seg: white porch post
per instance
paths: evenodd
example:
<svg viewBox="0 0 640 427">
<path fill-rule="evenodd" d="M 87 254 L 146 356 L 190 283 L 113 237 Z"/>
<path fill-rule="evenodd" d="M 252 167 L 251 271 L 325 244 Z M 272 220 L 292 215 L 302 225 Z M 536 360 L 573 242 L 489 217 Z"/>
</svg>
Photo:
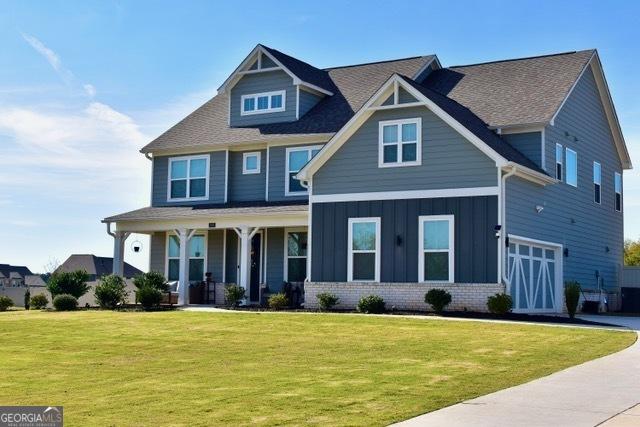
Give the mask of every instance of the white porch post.
<svg viewBox="0 0 640 427">
<path fill-rule="evenodd" d="M 258 227 L 252 229 L 247 226 L 241 226 L 234 229 L 238 235 L 240 240 L 240 268 L 238 284 L 245 289 L 245 295 L 248 300 L 249 297 L 249 292 L 251 268 L 251 239 L 259 229 Z"/>
<path fill-rule="evenodd" d="M 188 272 L 188 243 L 196 230 L 191 230 L 183 228 L 175 230 L 175 232 L 179 238 L 179 282 L 178 305 L 186 305 L 189 303 L 188 296 L 189 281 Z"/>
<path fill-rule="evenodd" d="M 114 251 L 112 273 L 118 276 L 123 276 L 124 270 L 124 245 L 126 240 L 130 234 L 129 232 L 117 231 L 113 233 L 109 233 L 114 237 Z"/>
</svg>

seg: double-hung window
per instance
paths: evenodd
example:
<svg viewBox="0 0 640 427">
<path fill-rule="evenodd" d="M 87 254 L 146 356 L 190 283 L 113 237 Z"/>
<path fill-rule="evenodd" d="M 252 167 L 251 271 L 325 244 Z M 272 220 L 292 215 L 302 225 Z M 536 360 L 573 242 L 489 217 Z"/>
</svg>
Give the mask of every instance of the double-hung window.
<svg viewBox="0 0 640 427">
<path fill-rule="evenodd" d="M 380 282 L 380 218 L 349 218 L 348 225 L 348 281 L 361 281 Z"/>
<path fill-rule="evenodd" d="M 311 146 L 309 147 L 304 147 L 286 148 L 286 166 L 285 189 L 285 195 L 289 196 L 298 195 L 303 195 L 307 194 L 307 189 L 301 185 L 300 181 L 294 177 L 304 167 L 309 160 L 319 152 L 322 147 L 320 146 Z"/>
<path fill-rule="evenodd" d="M 556 153 L 555 151 L 556 159 L 556 178 L 560 181 L 564 180 L 563 179 L 563 147 L 562 145 L 557 143 L 556 146 Z"/>
<path fill-rule="evenodd" d="M 594 202 L 600 205 L 601 201 L 601 164 L 594 161 L 593 166 L 593 172 L 594 194 Z"/>
<path fill-rule="evenodd" d="M 169 178 L 168 201 L 201 200 L 206 200 L 208 196 L 209 156 L 190 156 L 188 157 L 178 157 L 169 159 Z"/>
<path fill-rule="evenodd" d="M 615 210 L 619 212 L 621 212 L 622 206 L 622 177 L 620 173 L 616 172 L 615 171 L 614 179 L 615 201 Z"/>
<path fill-rule="evenodd" d="M 305 280 L 307 273 L 307 231 L 286 229 L 285 256 L 285 281 L 292 282 L 302 282 Z"/>
<path fill-rule="evenodd" d="M 384 121 L 379 121 L 379 167 L 415 166 L 421 164 L 421 118 L 413 118 L 411 119 Z"/>
<path fill-rule="evenodd" d="M 248 153 L 243 153 L 243 174 L 259 174 L 261 171 L 261 152 L 252 152 Z"/>
<path fill-rule="evenodd" d="M 578 172 L 578 168 L 577 153 L 569 148 L 566 148 L 566 183 L 572 186 L 577 187 Z"/>
<path fill-rule="evenodd" d="M 285 111 L 285 103 L 286 93 L 285 89 L 280 91 L 277 91 L 243 95 L 241 97 L 241 115 L 248 115 L 268 113 Z"/>
<path fill-rule="evenodd" d="M 205 236 L 202 234 L 195 234 L 190 239 L 188 245 L 188 281 L 200 281 L 204 280 L 205 250 Z M 168 238 L 167 261 L 167 279 L 170 281 L 177 281 L 179 277 L 180 240 L 178 236 L 174 234 L 169 234 Z"/>
<path fill-rule="evenodd" d="M 454 282 L 454 215 L 436 215 L 432 216 L 419 216 L 419 282 Z"/>
</svg>

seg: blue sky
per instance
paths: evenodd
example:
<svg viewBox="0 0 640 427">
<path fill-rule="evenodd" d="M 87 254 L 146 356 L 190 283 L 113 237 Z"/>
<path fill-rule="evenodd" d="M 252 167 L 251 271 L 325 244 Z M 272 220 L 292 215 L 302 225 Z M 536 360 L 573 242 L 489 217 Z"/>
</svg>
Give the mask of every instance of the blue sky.
<svg viewBox="0 0 640 427">
<path fill-rule="evenodd" d="M 70 253 L 91 253 L 112 257 L 112 242 L 100 218 L 149 204 L 149 163 L 137 150 L 212 96 L 221 83 L 256 44 L 262 42 L 320 67 L 324 67 L 435 53 L 445 66 L 593 48 L 599 51 L 633 161 L 640 167 L 640 88 L 636 71 L 640 68 L 640 2 L 623 1 L 533 2 L 492 1 L 474 2 L 378 2 L 328 1 L 308 5 L 304 2 L 120 1 L 65 1 L 29 2 L 0 0 L 0 243 L 0 262 L 27 265 L 34 271 L 42 271 L 50 260 L 64 261 Z M 634 170 L 625 172 L 625 225 L 627 237 L 640 238 L 640 175 Z M 135 255 L 127 244 L 126 260 L 146 270 L 149 244 L 143 235 L 132 237 L 143 242 L 143 251 Z"/>
</svg>

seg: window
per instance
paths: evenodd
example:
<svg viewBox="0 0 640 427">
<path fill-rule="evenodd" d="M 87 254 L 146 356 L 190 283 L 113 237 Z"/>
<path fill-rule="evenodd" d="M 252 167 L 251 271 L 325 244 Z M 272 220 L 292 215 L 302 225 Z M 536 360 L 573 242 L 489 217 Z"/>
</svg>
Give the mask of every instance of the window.
<svg viewBox="0 0 640 427">
<path fill-rule="evenodd" d="M 383 121 L 379 122 L 379 167 L 411 166 L 421 164 L 421 118 L 414 119 Z"/>
<path fill-rule="evenodd" d="M 441 215 L 436 216 L 419 216 L 419 282 L 454 282 L 454 215 Z"/>
<path fill-rule="evenodd" d="M 241 98 L 241 115 L 249 115 L 285 111 L 285 103 L 286 91 L 282 90 L 283 91 L 278 91 L 254 94 L 242 95 Z"/>
<path fill-rule="evenodd" d="M 569 148 L 566 148 L 566 183 L 572 186 L 577 187 L 577 153 Z"/>
<path fill-rule="evenodd" d="M 303 282 L 307 275 L 307 232 L 299 230 L 286 230 L 285 255 L 285 276 L 284 280 L 290 282 Z"/>
<path fill-rule="evenodd" d="M 601 167 L 600 163 L 594 161 L 593 166 L 593 172 L 594 194 L 594 202 L 600 205 L 601 201 Z"/>
<path fill-rule="evenodd" d="M 189 249 L 187 254 L 188 258 L 188 279 L 190 282 L 195 281 L 200 281 L 204 280 L 205 250 L 205 236 L 201 234 L 195 234 L 189 241 Z M 180 241 L 178 236 L 171 233 L 168 237 L 167 262 L 167 279 L 170 281 L 177 281 L 179 278 Z"/>
<path fill-rule="evenodd" d="M 348 281 L 380 281 L 380 218 L 349 218 L 348 243 L 349 250 L 348 255 Z"/>
<path fill-rule="evenodd" d="M 261 170 L 261 152 L 251 152 L 249 153 L 243 153 L 243 174 L 259 174 Z"/>
<path fill-rule="evenodd" d="M 286 151 L 286 166 L 287 174 L 285 178 L 285 195 L 302 195 L 307 194 L 307 189 L 301 185 L 300 181 L 295 178 L 296 174 L 301 170 L 312 157 L 319 152 L 322 147 L 320 146 L 313 146 L 311 147 L 287 148 Z"/>
<path fill-rule="evenodd" d="M 622 177 L 620 173 L 616 172 L 614 178 L 615 201 L 615 210 L 619 212 L 621 211 L 622 205 Z"/>
<path fill-rule="evenodd" d="M 185 200 L 206 200 L 208 196 L 209 156 L 192 156 L 188 157 L 169 158 L 169 184 L 168 201 Z"/>
<path fill-rule="evenodd" d="M 561 181 L 563 180 L 563 146 L 560 144 L 556 144 L 556 179 L 557 179 Z"/>
</svg>

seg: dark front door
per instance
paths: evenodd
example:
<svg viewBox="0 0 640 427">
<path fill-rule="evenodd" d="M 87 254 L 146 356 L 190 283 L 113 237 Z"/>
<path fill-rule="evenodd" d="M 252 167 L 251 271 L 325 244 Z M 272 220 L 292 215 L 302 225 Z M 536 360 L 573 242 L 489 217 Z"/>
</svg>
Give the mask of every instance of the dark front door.
<svg viewBox="0 0 640 427">
<path fill-rule="evenodd" d="M 259 300 L 260 273 L 261 249 L 261 234 L 256 232 L 251 241 L 251 256 L 250 260 L 251 264 L 250 279 L 250 286 L 249 293 L 250 301 L 255 302 Z"/>
</svg>

